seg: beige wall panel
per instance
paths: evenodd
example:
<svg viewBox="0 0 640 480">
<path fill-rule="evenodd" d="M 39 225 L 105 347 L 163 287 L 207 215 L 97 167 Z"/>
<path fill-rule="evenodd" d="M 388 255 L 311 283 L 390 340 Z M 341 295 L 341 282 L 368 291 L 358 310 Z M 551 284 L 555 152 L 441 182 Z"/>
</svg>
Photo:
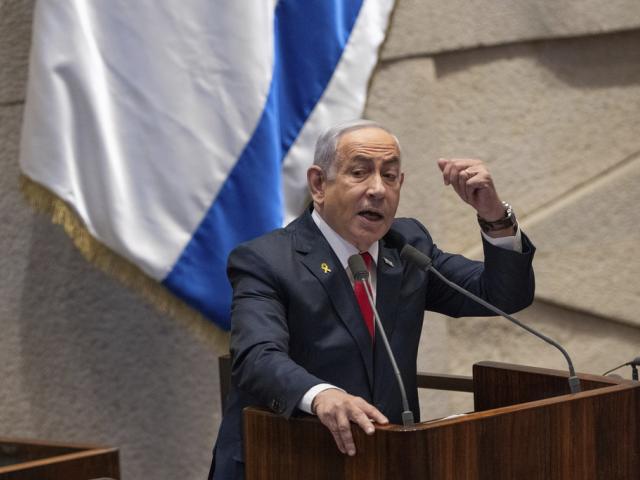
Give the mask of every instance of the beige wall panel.
<svg viewBox="0 0 640 480">
<path fill-rule="evenodd" d="M 31 32 L 31 24 L 34 0 L 0 0 L 0 104 L 24 100 L 27 75 L 27 69 Z"/>
<path fill-rule="evenodd" d="M 3 435 L 115 446 L 119 448 L 123 478 L 129 479 L 194 479 L 206 477 L 220 416 L 217 356 L 229 349 L 211 327 L 203 332 L 159 313 L 137 294 L 95 268 L 84 259 L 60 227 L 52 224 L 45 215 L 36 214 L 27 206 L 18 190 L 18 169 L 17 148 L 22 106 L 0 107 L 0 242 L 0 424 Z"/>
<path fill-rule="evenodd" d="M 488 162 L 502 198 L 510 201 L 522 219 L 560 199 L 569 191 L 607 171 L 640 149 L 638 122 L 640 117 L 640 31 L 598 37 L 498 47 L 440 55 L 430 59 L 412 59 L 383 63 L 373 77 L 366 117 L 381 121 L 397 131 L 404 148 L 404 166 L 407 176 L 399 214 L 418 217 L 427 224 L 442 247 L 456 251 L 471 249 L 479 244 L 479 235 L 473 211 L 461 202 L 451 188 L 443 188 L 435 162 L 438 157 L 478 157 Z"/>
<path fill-rule="evenodd" d="M 534 39 L 543 39 L 608 32 L 640 27 L 640 3 L 636 0 L 613 0 L 609 1 L 595 0 L 494 0 L 490 1 L 466 0 L 450 0 L 445 2 L 436 0 L 396 0 L 396 5 L 386 42 L 381 53 L 384 59 L 419 55 Z"/>
<path fill-rule="evenodd" d="M 538 283 L 537 297 L 578 310 L 587 311 L 609 318 L 621 320 L 640 327 L 640 283 L 638 276 L 640 269 L 640 166 L 640 154 L 605 173 L 531 218 L 526 228 L 536 243 L 540 245 L 535 263 Z"/>
<path fill-rule="evenodd" d="M 418 372 L 442 373 L 450 371 L 447 362 L 448 356 L 448 318 L 441 315 L 426 315 L 422 331 L 417 363 Z M 442 391 L 419 389 L 419 399 L 422 421 L 447 416 L 450 411 L 449 393 Z"/>
</svg>

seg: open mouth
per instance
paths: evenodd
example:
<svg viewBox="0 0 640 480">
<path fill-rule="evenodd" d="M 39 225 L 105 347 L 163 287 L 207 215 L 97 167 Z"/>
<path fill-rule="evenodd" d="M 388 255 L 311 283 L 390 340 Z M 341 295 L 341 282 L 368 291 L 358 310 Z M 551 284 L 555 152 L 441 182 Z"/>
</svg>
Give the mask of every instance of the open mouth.
<svg viewBox="0 0 640 480">
<path fill-rule="evenodd" d="M 374 222 L 383 220 L 383 215 L 377 211 L 365 209 L 359 212 L 358 211 L 358 215 L 370 221 Z"/>
</svg>

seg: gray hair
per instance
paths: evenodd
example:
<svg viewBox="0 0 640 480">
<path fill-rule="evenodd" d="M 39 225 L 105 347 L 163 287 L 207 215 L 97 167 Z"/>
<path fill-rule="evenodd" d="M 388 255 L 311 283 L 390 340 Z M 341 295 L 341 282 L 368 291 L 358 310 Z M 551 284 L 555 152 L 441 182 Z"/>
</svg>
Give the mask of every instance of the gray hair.
<svg viewBox="0 0 640 480">
<path fill-rule="evenodd" d="M 314 165 L 319 166 L 329 178 L 334 176 L 335 172 L 335 161 L 337 157 L 337 146 L 339 141 L 342 136 L 350 132 L 366 128 L 378 128 L 390 134 L 395 140 L 399 153 L 400 151 L 400 145 L 396 136 L 386 127 L 374 121 L 360 119 L 345 122 L 332 127 L 325 131 L 317 140 L 314 155 Z"/>
</svg>

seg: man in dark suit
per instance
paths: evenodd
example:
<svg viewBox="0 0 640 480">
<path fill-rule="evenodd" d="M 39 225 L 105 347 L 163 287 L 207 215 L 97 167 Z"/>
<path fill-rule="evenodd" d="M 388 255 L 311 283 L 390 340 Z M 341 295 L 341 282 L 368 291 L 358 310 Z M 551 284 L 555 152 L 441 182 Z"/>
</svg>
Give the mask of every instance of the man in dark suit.
<svg viewBox="0 0 640 480">
<path fill-rule="evenodd" d="M 452 290 L 436 278 L 401 260 L 396 245 L 389 241 L 389 229 L 401 234 L 407 242 L 433 258 L 434 266 L 450 279 L 510 313 L 526 307 L 533 300 L 534 283 L 531 263 L 535 249 L 520 231 L 509 206 L 500 201 L 486 166 L 476 159 L 438 160 L 445 184 L 452 185 L 460 197 L 476 210 L 483 232 L 485 262 L 477 262 L 438 250 L 426 229 L 414 219 L 395 219 L 403 178 L 398 140 L 387 129 L 373 122 L 357 121 L 332 128 L 318 139 L 314 163 L 308 170 L 308 184 L 314 205 L 291 224 L 238 247 L 229 257 L 228 274 L 233 287 L 231 350 L 233 359 L 232 388 L 216 444 L 210 479 L 243 479 L 242 438 L 242 408 L 249 405 L 265 406 L 286 417 L 302 412 L 315 414 L 331 432 L 340 451 L 349 455 L 356 454 L 351 431 L 352 422 L 369 434 L 374 434 L 374 423 L 400 423 L 401 397 L 390 364 L 371 324 L 357 301 L 347 260 L 352 254 L 372 255 L 370 270 L 378 311 L 407 389 L 411 409 L 420 419 L 416 381 L 416 357 L 425 309 L 453 316 L 487 315 L 491 313 Z"/>
</svg>

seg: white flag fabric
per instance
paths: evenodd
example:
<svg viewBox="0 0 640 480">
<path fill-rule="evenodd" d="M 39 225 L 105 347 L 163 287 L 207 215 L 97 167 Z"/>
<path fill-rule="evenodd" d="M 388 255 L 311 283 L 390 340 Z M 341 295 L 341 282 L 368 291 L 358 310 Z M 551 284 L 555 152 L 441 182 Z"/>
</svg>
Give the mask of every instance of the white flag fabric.
<svg viewBox="0 0 640 480">
<path fill-rule="evenodd" d="M 36 3 L 31 57 L 20 156 L 22 173 L 63 201 L 75 212 L 90 235 L 220 326 L 228 330 L 231 293 L 225 272 L 227 254 L 238 244 L 282 225 L 303 211 L 306 201 L 306 170 L 312 161 L 315 139 L 327 126 L 362 115 L 367 86 L 388 21 L 394 0 L 186 0 L 182 2 L 163 0 L 64 0 L 40 0 Z"/>
</svg>

